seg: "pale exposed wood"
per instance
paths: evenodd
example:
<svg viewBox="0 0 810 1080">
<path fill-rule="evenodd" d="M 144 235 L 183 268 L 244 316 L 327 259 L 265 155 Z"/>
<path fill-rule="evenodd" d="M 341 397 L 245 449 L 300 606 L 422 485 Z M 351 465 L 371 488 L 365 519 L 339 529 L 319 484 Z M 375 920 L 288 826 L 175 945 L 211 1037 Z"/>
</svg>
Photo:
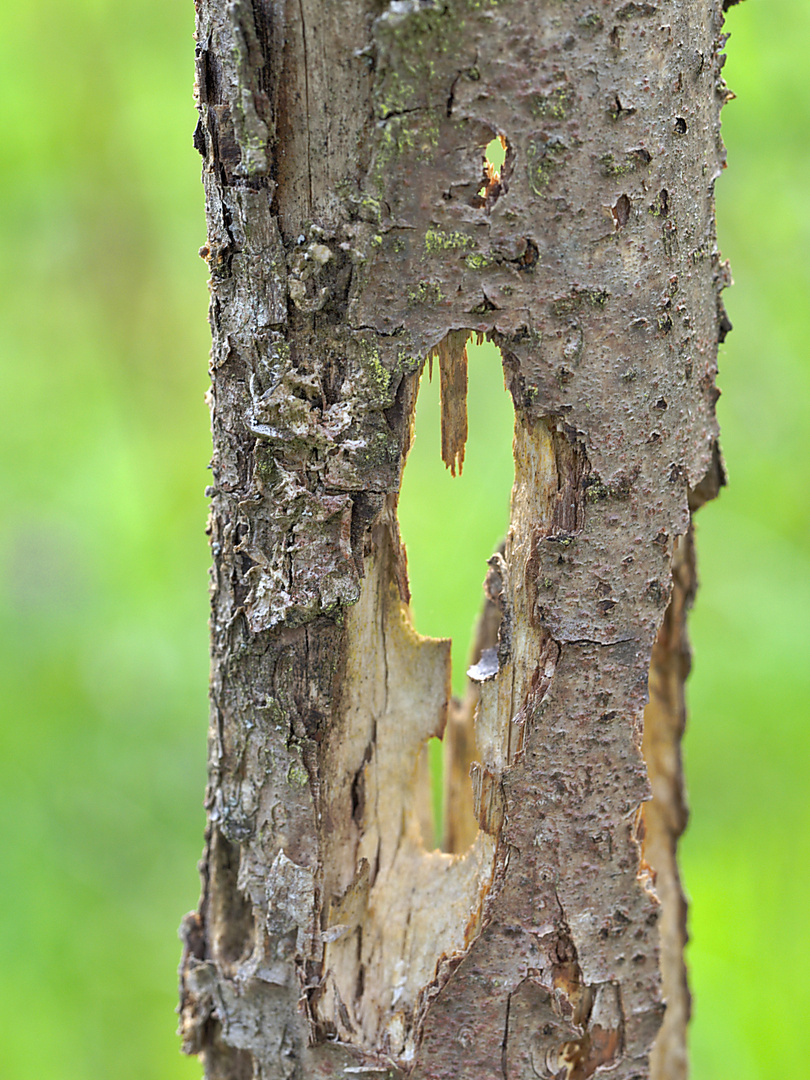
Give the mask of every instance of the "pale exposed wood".
<svg viewBox="0 0 810 1080">
<path fill-rule="evenodd" d="M 356 833 L 349 838 L 332 831 L 324 848 L 323 882 L 327 894 L 344 897 L 346 890 L 354 894 L 355 918 L 339 938 L 324 949 L 322 992 L 315 996 L 313 1008 L 318 1020 L 345 1042 L 365 1046 L 384 1046 L 393 1059 L 412 1060 L 415 1054 L 415 1020 L 424 988 L 430 984 L 441 957 L 461 956 L 481 923 L 482 901 L 494 873 L 494 839 L 482 830 L 467 853 L 453 855 L 425 849 L 418 822 L 416 775 L 420 751 L 428 738 L 442 734 L 449 691 L 449 642 L 422 638 L 411 627 L 410 617 L 386 568 L 388 540 L 380 535 L 376 554 L 369 559 L 360 599 L 347 614 L 348 648 L 341 703 L 325 748 L 323 812 L 335 820 L 349 811 Z M 344 922 L 339 912 L 329 911 L 325 931 Z M 356 882 L 365 879 L 365 895 L 360 897 Z"/>
</svg>

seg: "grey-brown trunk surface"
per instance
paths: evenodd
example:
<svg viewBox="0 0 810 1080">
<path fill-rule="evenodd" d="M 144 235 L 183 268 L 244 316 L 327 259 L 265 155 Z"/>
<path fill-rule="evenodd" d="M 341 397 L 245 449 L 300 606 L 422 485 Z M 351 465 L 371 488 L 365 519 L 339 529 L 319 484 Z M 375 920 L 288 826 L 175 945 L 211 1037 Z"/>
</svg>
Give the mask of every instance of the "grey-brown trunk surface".
<svg viewBox="0 0 810 1080">
<path fill-rule="evenodd" d="M 688 655 L 684 617 L 695 585 L 690 513 L 723 483 L 714 410 L 717 345 L 729 327 L 719 296 L 729 277 L 715 246 L 713 187 L 724 163 L 718 116 L 724 99 L 720 0 L 197 0 L 197 62 L 200 121 L 194 140 L 204 158 L 212 328 L 212 662 L 207 835 L 200 909 L 184 921 L 181 1026 L 186 1051 L 202 1054 L 207 1080 L 321 1080 L 362 1076 L 418 1080 L 582 1080 L 605 1068 L 615 1080 L 683 1080 L 689 1001 L 682 956 L 686 918 L 674 851 L 685 821 L 679 746 Z M 421 370 L 428 357 L 440 367 L 443 460 L 462 469 L 466 436 L 466 343 L 471 335 L 497 343 L 515 410 L 515 482 L 506 544 L 482 570 L 487 592 L 466 699 L 450 701 L 449 642 L 419 637 L 411 625 L 406 565 L 395 513 Z M 425 743 L 446 731 L 447 818 L 444 850 L 426 850 Z M 496 137 L 506 152 L 500 171 L 484 159 Z"/>
</svg>

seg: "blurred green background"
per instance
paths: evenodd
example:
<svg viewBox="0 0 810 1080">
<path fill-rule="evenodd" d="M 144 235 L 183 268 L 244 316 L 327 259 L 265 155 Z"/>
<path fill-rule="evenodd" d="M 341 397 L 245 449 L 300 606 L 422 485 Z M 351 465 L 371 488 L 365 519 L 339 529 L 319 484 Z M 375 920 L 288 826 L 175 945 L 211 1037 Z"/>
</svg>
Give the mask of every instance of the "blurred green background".
<svg viewBox="0 0 810 1080">
<path fill-rule="evenodd" d="M 0 654 L 3 714 L 0 729 L 0 1078 L 198 1078 L 198 1064 L 180 1057 L 174 1033 L 176 925 L 197 900 L 196 862 L 202 841 L 207 665 L 207 549 L 203 533 L 208 456 L 206 270 L 195 253 L 205 238 L 199 160 L 192 148 L 193 4 L 163 0 L 40 2 L 6 9 L 0 41 L 0 245 L 0 440 L 6 491 L 0 529 Z M 731 166 L 718 185 L 721 244 L 738 282 L 725 298 L 735 329 L 722 351 L 720 412 L 731 485 L 698 519 L 702 589 L 692 621 L 695 661 L 686 752 L 693 817 L 683 845 L 683 876 L 692 899 L 693 1073 L 696 1080 L 754 1080 L 808 1056 L 810 1036 L 800 1005 L 809 995 L 810 812 L 805 781 L 810 750 L 810 644 L 810 363 L 810 202 L 806 195 L 810 163 L 810 9 L 805 0 L 750 0 L 730 11 L 728 81 L 740 97 L 723 114 Z M 403 516 L 420 630 L 456 637 L 459 672 L 479 600 L 482 566 L 506 524 L 511 465 L 504 436 L 512 421 L 493 356 L 485 351 L 472 355 L 471 437 L 464 479 L 445 492 L 427 395 L 406 477 Z M 424 481 L 438 490 L 445 518 L 424 514 L 410 495 Z M 494 400 L 502 422 L 488 431 L 481 417 Z M 459 535 L 471 546 L 463 566 L 452 553 Z M 502 516 L 478 510 L 493 497 Z"/>
</svg>

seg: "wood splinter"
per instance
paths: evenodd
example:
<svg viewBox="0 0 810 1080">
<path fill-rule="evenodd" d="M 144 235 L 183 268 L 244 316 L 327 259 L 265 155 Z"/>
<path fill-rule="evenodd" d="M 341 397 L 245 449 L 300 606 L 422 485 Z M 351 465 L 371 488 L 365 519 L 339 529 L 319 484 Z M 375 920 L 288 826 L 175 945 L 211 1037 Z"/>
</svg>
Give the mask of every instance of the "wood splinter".
<svg viewBox="0 0 810 1080">
<path fill-rule="evenodd" d="M 430 353 L 428 358 L 431 378 L 433 357 L 438 358 L 440 377 L 441 418 L 441 459 L 454 477 L 462 473 L 468 429 L 467 420 L 467 366 L 468 362 L 467 344 L 472 332 L 465 330 L 451 330 Z"/>
</svg>

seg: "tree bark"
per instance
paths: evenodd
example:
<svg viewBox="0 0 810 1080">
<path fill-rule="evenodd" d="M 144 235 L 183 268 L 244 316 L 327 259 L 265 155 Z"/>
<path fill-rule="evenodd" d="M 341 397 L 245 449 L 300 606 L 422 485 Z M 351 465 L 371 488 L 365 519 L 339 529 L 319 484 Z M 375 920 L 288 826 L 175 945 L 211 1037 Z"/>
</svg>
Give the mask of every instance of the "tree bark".
<svg viewBox="0 0 810 1080">
<path fill-rule="evenodd" d="M 713 185 L 722 167 L 722 0 L 319 0 L 197 0 L 198 147 L 204 159 L 212 322 L 212 661 L 207 834 L 199 911 L 185 918 L 180 1027 L 187 1053 L 201 1053 L 209 1080 L 382 1076 L 423 1080 L 519 1080 L 534 1076 L 581 1080 L 606 1067 L 617 1080 L 686 1077 L 685 909 L 674 853 L 685 819 L 679 748 L 686 668 L 685 613 L 695 585 L 690 513 L 724 482 L 714 412 L 717 344 L 729 327 L 719 296 L 729 277 L 715 247 Z M 460 470 L 466 441 L 466 342 L 471 334 L 496 342 L 515 409 L 515 480 L 507 539 L 488 567 L 485 602 L 466 701 L 449 701 L 449 642 L 422 638 L 411 627 L 406 564 L 395 513 L 421 369 L 429 356 L 441 369 L 443 461 Z M 426 850 L 425 743 L 447 729 L 446 850 Z M 506 150 L 500 173 L 485 161 L 485 148 L 497 136 Z"/>
</svg>

